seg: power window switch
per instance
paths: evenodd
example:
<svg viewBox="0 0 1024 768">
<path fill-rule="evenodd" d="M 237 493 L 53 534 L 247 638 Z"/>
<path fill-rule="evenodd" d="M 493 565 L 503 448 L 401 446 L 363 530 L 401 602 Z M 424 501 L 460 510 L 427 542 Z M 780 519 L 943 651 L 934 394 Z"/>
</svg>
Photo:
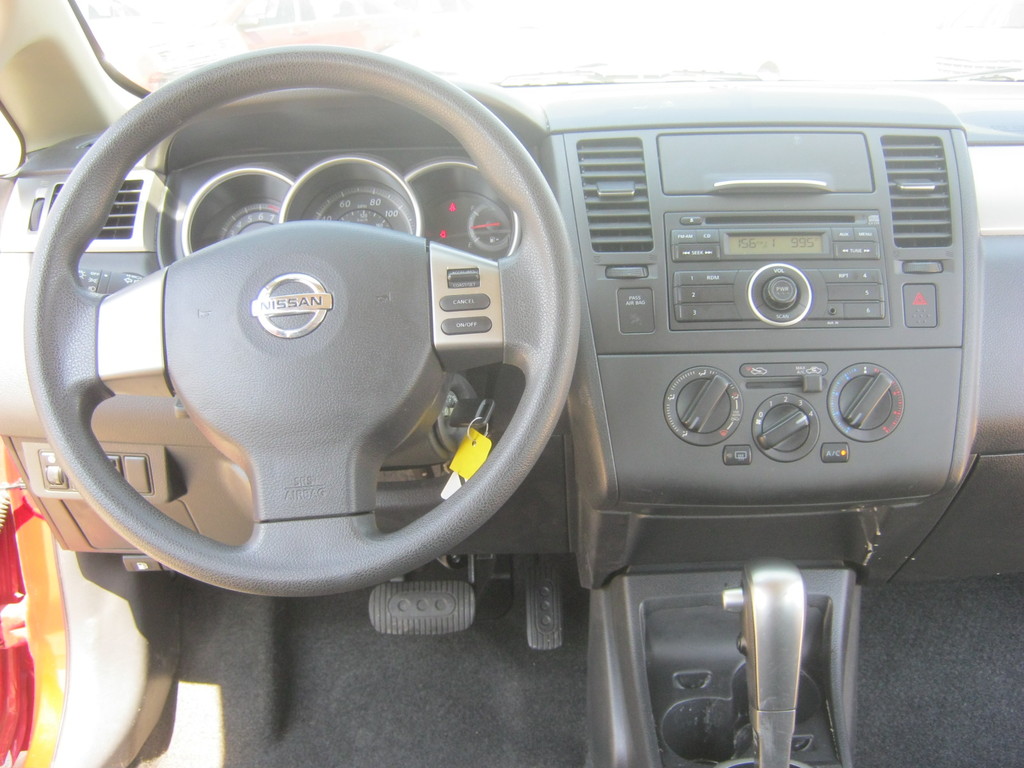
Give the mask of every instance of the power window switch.
<svg viewBox="0 0 1024 768">
<path fill-rule="evenodd" d="M 141 494 L 148 495 L 153 493 L 148 459 L 146 456 L 134 455 L 127 455 L 122 457 L 122 464 L 124 477 L 133 488 Z"/>
</svg>

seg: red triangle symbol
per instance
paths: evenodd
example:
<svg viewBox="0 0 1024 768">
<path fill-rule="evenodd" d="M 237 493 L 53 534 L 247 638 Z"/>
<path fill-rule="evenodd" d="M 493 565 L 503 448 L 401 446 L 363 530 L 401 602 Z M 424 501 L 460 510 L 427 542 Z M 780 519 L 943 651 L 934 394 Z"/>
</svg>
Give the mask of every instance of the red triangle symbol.
<svg viewBox="0 0 1024 768">
<path fill-rule="evenodd" d="M 928 302 L 924 296 L 922 292 L 918 292 L 912 303 L 913 306 L 927 306 Z"/>
</svg>

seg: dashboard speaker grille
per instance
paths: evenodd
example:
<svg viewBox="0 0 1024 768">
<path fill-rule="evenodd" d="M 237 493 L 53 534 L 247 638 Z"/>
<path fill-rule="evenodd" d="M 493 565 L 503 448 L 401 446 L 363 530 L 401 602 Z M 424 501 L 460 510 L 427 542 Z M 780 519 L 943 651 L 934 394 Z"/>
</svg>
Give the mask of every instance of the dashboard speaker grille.
<svg viewBox="0 0 1024 768">
<path fill-rule="evenodd" d="M 643 144 L 638 138 L 588 139 L 576 143 L 592 250 L 601 253 L 629 253 L 650 252 L 654 246 Z"/>
<path fill-rule="evenodd" d="M 132 238 L 144 182 L 140 179 L 130 179 L 124 181 L 118 192 L 107 219 L 96 239 L 103 240 L 126 240 Z M 58 197 L 64 185 L 55 184 L 50 200 L 51 208 Z"/>
<path fill-rule="evenodd" d="M 950 246 L 952 242 L 952 229 L 949 181 L 946 159 L 941 138 L 934 136 L 882 136 L 882 146 L 886 165 L 893 218 L 895 245 L 906 248 Z"/>
</svg>

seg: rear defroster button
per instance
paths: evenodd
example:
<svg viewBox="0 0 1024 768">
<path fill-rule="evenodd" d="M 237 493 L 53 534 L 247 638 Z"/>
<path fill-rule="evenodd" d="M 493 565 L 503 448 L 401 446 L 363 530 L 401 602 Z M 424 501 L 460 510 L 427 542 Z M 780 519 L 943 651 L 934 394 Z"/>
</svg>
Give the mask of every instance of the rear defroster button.
<svg viewBox="0 0 1024 768">
<path fill-rule="evenodd" d="M 492 326 L 491 320 L 486 317 L 457 317 L 447 319 L 442 322 L 441 327 L 444 334 L 449 335 L 456 335 L 485 333 L 491 330 Z"/>
</svg>

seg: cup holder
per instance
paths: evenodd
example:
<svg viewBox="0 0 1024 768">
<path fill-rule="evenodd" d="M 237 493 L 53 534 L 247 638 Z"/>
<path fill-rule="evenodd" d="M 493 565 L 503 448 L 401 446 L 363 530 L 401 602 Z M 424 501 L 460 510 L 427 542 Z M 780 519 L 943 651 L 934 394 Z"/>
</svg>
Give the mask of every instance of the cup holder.
<svg viewBox="0 0 1024 768">
<path fill-rule="evenodd" d="M 730 760 L 738 767 L 745 764 L 743 759 L 737 759 L 752 749 L 746 674 L 745 665 L 739 665 L 728 684 L 728 697 L 694 696 L 676 701 L 669 706 L 661 720 L 661 734 L 665 747 L 686 763 L 701 765 L 716 765 Z M 821 714 L 823 703 L 821 688 L 809 674 L 801 671 L 796 718 L 798 726 Z"/>
<path fill-rule="evenodd" d="M 736 709 L 732 699 L 694 698 L 677 703 L 668 710 L 662 720 L 662 733 L 666 746 L 679 757 L 687 761 L 716 763 L 729 759 L 734 753 L 734 743 L 733 739 L 736 719 Z"/>
</svg>

